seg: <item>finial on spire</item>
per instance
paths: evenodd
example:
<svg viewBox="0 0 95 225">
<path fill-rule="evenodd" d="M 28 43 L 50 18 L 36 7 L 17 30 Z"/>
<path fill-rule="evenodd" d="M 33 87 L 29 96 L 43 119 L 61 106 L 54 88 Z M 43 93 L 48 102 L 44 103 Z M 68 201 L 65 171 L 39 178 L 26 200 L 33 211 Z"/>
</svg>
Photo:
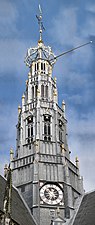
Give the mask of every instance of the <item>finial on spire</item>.
<svg viewBox="0 0 95 225">
<path fill-rule="evenodd" d="M 10 151 L 10 163 L 13 159 L 13 157 L 14 153 L 13 148 L 11 148 Z"/>
<path fill-rule="evenodd" d="M 76 166 L 79 170 L 79 161 L 78 157 L 75 158 Z"/>
<path fill-rule="evenodd" d="M 42 31 L 45 30 L 44 25 L 43 27 L 42 16 L 42 10 L 40 4 L 39 5 L 39 15 L 36 15 L 37 21 L 38 19 L 39 29 L 40 37 L 40 41 L 42 41 Z"/>
</svg>

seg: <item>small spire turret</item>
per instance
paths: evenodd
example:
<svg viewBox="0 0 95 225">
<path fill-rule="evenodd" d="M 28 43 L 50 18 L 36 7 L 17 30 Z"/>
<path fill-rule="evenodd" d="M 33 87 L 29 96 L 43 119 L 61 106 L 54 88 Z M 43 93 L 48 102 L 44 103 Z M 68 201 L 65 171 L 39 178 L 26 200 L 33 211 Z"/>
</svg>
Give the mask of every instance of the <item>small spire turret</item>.
<svg viewBox="0 0 95 225">
<path fill-rule="evenodd" d="M 6 179 L 7 175 L 8 165 L 6 164 L 5 163 L 4 170 L 4 176 Z"/>
<path fill-rule="evenodd" d="M 18 116 L 21 112 L 21 106 L 19 104 L 18 109 Z"/>
</svg>

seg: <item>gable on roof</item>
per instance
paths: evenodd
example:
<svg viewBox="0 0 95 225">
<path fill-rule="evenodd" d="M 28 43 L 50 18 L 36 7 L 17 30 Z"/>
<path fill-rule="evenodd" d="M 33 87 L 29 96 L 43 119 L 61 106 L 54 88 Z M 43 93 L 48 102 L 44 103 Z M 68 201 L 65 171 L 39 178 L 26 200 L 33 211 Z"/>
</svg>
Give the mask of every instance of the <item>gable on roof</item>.
<svg viewBox="0 0 95 225">
<path fill-rule="evenodd" d="M 11 215 L 12 219 L 17 223 L 15 224 L 24 225 L 37 225 L 31 213 L 29 208 L 28 207 L 20 194 L 16 188 L 12 187 L 12 207 L 11 205 L 12 211 L 12 217 Z M 6 184 L 6 180 L 0 175 L 0 210 L 3 214 L 4 213 L 3 210 L 3 202 L 5 191 Z"/>
</svg>

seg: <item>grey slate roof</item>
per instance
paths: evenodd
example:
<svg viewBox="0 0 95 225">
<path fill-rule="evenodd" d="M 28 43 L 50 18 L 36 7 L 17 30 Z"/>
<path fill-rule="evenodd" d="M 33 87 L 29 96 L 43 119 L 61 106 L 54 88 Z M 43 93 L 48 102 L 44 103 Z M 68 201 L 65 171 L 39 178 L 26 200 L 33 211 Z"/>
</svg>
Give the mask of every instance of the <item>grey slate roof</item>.
<svg viewBox="0 0 95 225">
<path fill-rule="evenodd" d="M 17 224 L 24 225 L 37 225 L 32 216 L 30 213 L 30 211 L 16 188 L 13 187 L 12 190 L 12 218 Z M 73 225 L 95 225 L 95 191 L 85 194 L 82 201 L 75 219 Z M 0 211 L 4 212 L 3 211 L 3 201 L 5 189 L 6 181 L 0 174 Z"/>
<path fill-rule="evenodd" d="M 33 218 L 33 217 L 30 212 L 30 211 L 19 193 L 17 189 L 13 187 L 12 190 L 12 219 L 16 222 L 21 225 L 36 225 L 36 223 Z M 3 211 L 3 201 L 5 189 L 6 181 L 0 174 L 0 211 L 4 212 Z"/>
<path fill-rule="evenodd" d="M 95 225 L 95 191 L 85 194 L 82 201 L 77 214 L 74 222 L 73 225 Z"/>
</svg>

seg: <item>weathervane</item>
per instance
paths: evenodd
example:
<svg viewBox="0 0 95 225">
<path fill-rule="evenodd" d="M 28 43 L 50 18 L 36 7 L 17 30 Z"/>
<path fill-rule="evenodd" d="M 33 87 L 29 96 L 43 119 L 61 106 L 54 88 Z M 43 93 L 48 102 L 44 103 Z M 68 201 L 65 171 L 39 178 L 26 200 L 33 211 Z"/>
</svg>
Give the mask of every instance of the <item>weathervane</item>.
<svg viewBox="0 0 95 225">
<path fill-rule="evenodd" d="M 38 19 L 39 29 L 40 37 L 40 41 L 42 41 L 42 31 L 45 30 L 44 25 L 43 27 L 42 16 L 42 10 L 40 4 L 39 5 L 39 15 L 36 15 L 37 21 Z"/>
</svg>

